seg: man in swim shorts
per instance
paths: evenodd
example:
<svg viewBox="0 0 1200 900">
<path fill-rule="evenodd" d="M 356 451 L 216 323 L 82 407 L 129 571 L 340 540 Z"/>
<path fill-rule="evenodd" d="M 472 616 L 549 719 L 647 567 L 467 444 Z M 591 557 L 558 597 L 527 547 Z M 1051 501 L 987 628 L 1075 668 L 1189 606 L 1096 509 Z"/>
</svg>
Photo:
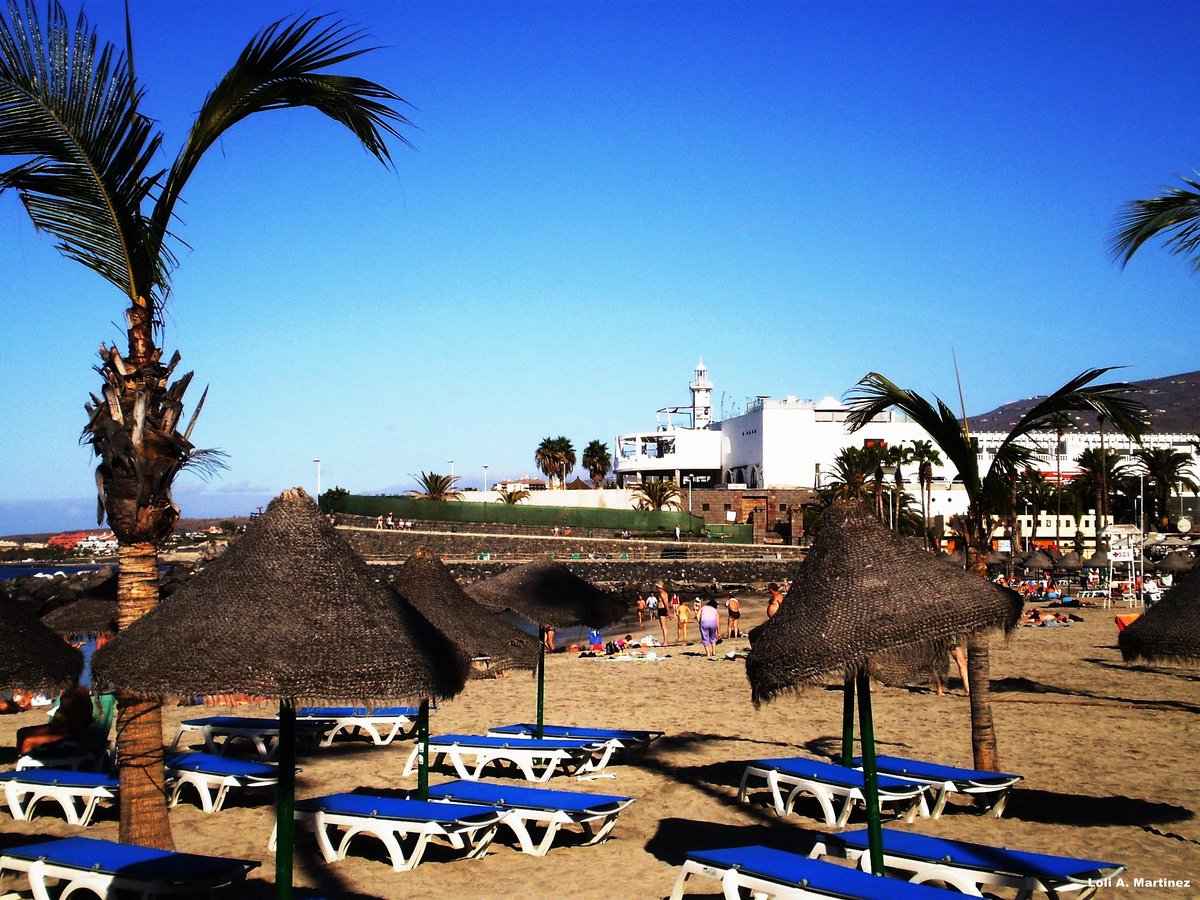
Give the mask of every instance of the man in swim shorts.
<svg viewBox="0 0 1200 900">
<path fill-rule="evenodd" d="M 740 637 L 740 603 L 736 598 L 731 596 L 727 600 L 725 605 L 727 612 L 727 621 L 726 638 Z"/>
</svg>

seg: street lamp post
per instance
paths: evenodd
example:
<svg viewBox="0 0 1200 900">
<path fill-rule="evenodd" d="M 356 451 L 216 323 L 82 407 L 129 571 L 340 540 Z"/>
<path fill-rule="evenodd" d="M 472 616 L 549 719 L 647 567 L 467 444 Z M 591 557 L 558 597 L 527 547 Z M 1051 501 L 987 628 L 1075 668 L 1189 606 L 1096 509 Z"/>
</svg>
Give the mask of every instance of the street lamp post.
<svg viewBox="0 0 1200 900">
<path fill-rule="evenodd" d="M 316 498 L 319 504 L 321 493 L 321 486 L 320 465 L 321 461 L 318 457 L 312 460 L 316 465 L 316 492 L 317 490 Z"/>
<path fill-rule="evenodd" d="M 488 491 L 488 477 L 487 472 L 490 464 L 482 464 L 483 474 L 483 491 L 486 492 Z"/>
<path fill-rule="evenodd" d="M 692 490 L 693 476 L 688 475 L 683 478 L 684 483 L 687 485 L 688 491 L 688 509 L 690 515 L 692 511 Z"/>
<path fill-rule="evenodd" d="M 453 478 L 454 476 L 454 459 L 448 459 L 448 463 L 450 467 L 450 477 Z"/>
</svg>

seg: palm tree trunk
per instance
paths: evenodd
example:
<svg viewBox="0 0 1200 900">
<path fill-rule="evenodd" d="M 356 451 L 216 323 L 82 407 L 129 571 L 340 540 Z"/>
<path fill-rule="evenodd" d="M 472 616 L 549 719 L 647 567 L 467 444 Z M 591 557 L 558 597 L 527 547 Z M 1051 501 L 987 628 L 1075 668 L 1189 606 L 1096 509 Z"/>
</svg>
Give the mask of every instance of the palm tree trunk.
<svg viewBox="0 0 1200 900">
<path fill-rule="evenodd" d="M 164 849 L 174 849 L 164 791 L 163 738 L 160 701 L 133 698 L 123 692 L 118 694 L 117 740 L 119 763 L 119 837 L 121 841 Z M 119 548 L 118 595 L 118 628 L 123 629 L 153 608 L 158 602 L 158 552 L 155 543 L 122 543 Z"/>
<path fill-rule="evenodd" d="M 975 769 L 985 771 L 1000 771 L 997 737 L 992 712 L 990 696 L 990 651 L 989 640 L 986 634 L 977 632 L 967 636 L 967 667 L 970 686 L 970 698 L 972 742 Z"/>
<path fill-rule="evenodd" d="M 970 703 L 973 757 L 976 770 L 1000 772 L 997 735 L 995 730 L 990 697 L 990 645 L 986 633 L 975 632 L 967 635 L 967 673 L 970 686 Z M 990 522 L 985 520 L 978 536 L 968 552 L 972 571 L 982 578 L 987 578 L 986 555 L 990 550 Z"/>
</svg>

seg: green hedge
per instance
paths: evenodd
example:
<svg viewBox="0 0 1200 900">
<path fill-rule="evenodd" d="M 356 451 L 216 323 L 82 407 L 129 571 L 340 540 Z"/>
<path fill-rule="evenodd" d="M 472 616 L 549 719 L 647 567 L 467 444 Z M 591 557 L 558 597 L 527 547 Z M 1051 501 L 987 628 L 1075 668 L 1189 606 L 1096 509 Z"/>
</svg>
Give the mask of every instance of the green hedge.
<svg viewBox="0 0 1200 900">
<path fill-rule="evenodd" d="M 555 526 L 577 529 L 600 529 L 614 531 L 660 532 L 673 535 L 676 525 L 684 534 L 699 535 L 706 526 L 702 518 L 683 511 L 641 511 L 637 510 L 541 506 L 470 501 L 431 501 L 401 496 L 374 496 L 348 495 L 339 502 L 337 511 L 345 514 L 372 517 L 392 515 L 396 518 L 440 522 L 515 525 L 551 528 Z"/>
</svg>

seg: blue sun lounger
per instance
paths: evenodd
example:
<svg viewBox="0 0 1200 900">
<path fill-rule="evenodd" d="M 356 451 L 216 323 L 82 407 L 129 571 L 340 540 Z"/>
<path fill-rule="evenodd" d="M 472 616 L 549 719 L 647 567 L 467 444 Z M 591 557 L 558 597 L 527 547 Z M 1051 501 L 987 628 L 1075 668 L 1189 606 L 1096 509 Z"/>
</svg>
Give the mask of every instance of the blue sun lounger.
<svg viewBox="0 0 1200 900">
<path fill-rule="evenodd" d="M 114 777 L 96 773 L 39 768 L 0 773 L 8 806 L 14 819 L 27 820 L 31 818 L 38 803 L 47 798 L 59 803 L 68 824 L 85 826 L 89 825 L 100 801 L 116 798 L 118 790 L 118 780 Z"/>
<path fill-rule="evenodd" d="M 297 710 L 297 722 L 318 725 L 325 730 L 318 745 L 329 748 L 339 733 L 346 732 L 349 736 L 361 732 L 367 735 L 375 745 L 389 745 L 395 740 L 411 736 L 415 733 L 419 709 L 409 706 L 365 708 L 367 707 L 328 706 L 324 707 L 302 707 Z"/>
<path fill-rule="evenodd" d="M 361 834 L 373 836 L 385 845 L 395 871 L 409 870 L 419 864 L 431 839 L 435 837 L 443 838 L 454 850 L 465 850 L 464 858 L 477 858 L 483 856 L 505 814 L 504 810 L 491 807 L 393 798 L 361 793 L 340 793 L 298 801 L 295 805 L 295 819 L 310 822 L 325 862 L 331 863 L 344 859 L 354 838 Z M 405 853 L 402 841 L 411 837 L 413 841 L 410 849 Z M 274 851 L 277 836 L 273 831 L 269 846 Z M 335 845 L 330 832 L 340 832 L 339 842 Z"/>
<path fill-rule="evenodd" d="M 832 863 L 762 846 L 688 852 L 669 899 L 681 900 L 689 877 L 699 875 L 721 881 L 725 898 L 732 900 L 741 896 L 740 890 L 749 890 L 754 896 L 796 900 L 843 898 L 850 900 L 948 900 L 952 895 L 945 890 L 874 875 Z"/>
<path fill-rule="evenodd" d="M 949 795 L 957 793 L 968 796 L 997 818 L 1001 816 L 1013 787 L 1024 778 L 1019 775 L 962 768 L 892 756 L 878 756 L 877 767 L 880 773 L 930 785 L 937 793 L 930 812 L 931 817 L 938 818 L 944 809 Z M 853 759 L 854 767 L 861 768 L 861 758 Z"/>
<path fill-rule="evenodd" d="M 265 788 L 272 790 L 278 785 L 278 767 L 272 764 L 202 753 L 184 753 L 169 755 L 165 762 L 166 777 L 173 785 L 168 806 L 173 807 L 178 804 L 182 790 L 189 785 L 196 790 L 203 812 L 210 813 L 221 811 L 230 788 L 248 790 Z"/>
<path fill-rule="evenodd" d="M 512 829 L 522 852 L 535 856 L 543 856 L 549 851 L 562 827 L 571 824 L 580 824 L 588 839 L 580 846 L 589 846 L 603 840 L 615 825 L 618 814 L 633 802 L 633 798 L 626 797 L 534 788 L 477 781 L 455 781 L 429 787 L 430 799 L 460 803 L 481 804 L 506 810 L 503 824 Z M 546 828 L 540 841 L 536 842 L 530 830 L 530 824 Z"/>
<path fill-rule="evenodd" d="M 773 808 L 778 815 L 784 816 L 793 811 L 796 799 L 803 794 L 809 794 L 818 801 L 827 825 L 844 827 L 855 804 L 865 804 L 865 779 L 862 771 L 826 762 L 799 757 L 760 760 L 750 763 L 743 774 L 739 788 L 738 800 L 747 801 L 748 786 L 752 779 L 763 779 L 771 794 Z M 927 785 L 884 775 L 879 775 L 879 804 L 896 803 L 905 821 L 911 822 L 918 812 L 928 815 L 926 800 Z M 839 799 L 843 800 L 840 812 L 835 812 L 834 804 Z"/>
<path fill-rule="evenodd" d="M 169 749 L 174 751 L 185 734 L 195 733 L 204 740 L 205 752 L 222 756 L 228 748 L 237 742 L 249 742 L 254 748 L 260 760 L 270 760 L 275 758 L 279 736 L 279 722 L 277 718 L 219 715 L 183 720 Z M 298 742 L 312 746 L 320 740 L 322 732 L 318 723 L 298 721 L 296 725 L 296 735 Z"/>
<path fill-rule="evenodd" d="M 7 848 L 0 854 L 0 872 L 25 872 L 35 900 L 50 900 L 51 894 L 46 879 L 59 882 L 54 896 L 65 896 L 78 889 L 87 889 L 102 897 L 115 896 L 117 891 L 130 891 L 145 897 L 210 890 L 244 881 L 247 872 L 260 865 L 258 861 L 206 856 L 155 849 L 84 837 L 70 837 Z"/>
<path fill-rule="evenodd" d="M 914 883 L 941 882 L 967 895 L 981 896 L 981 889 L 999 887 L 1016 888 L 1019 898 L 1025 898 L 1035 891 L 1045 892 L 1051 897 L 1074 891 L 1081 891 L 1080 897 L 1088 896 L 1107 879 L 1115 877 L 1126 868 L 1122 864 L 1014 850 L 893 830 L 883 829 L 883 857 L 886 868 L 905 872 Z M 823 833 L 809 856 L 836 856 L 846 858 L 864 867 L 869 867 L 867 833 L 865 829 L 833 835 Z"/>
<path fill-rule="evenodd" d="M 516 770 L 528 781 L 545 782 L 558 771 L 581 778 L 614 777 L 602 774 L 615 749 L 599 740 L 540 739 L 511 736 L 501 737 L 455 734 L 430 737 L 429 752 L 431 765 L 445 759 L 452 764 L 459 778 L 478 781 L 484 769 L 493 764 L 503 770 Z M 421 749 L 419 743 L 413 750 L 402 773 L 406 776 L 411 775 L 418 765 Z"/>
<path fill-rule="evenodd" d="M 610 743 L 616 751 L 623 751 L 629 756 L 636 759 L 642 757 L 652 742 L 663 736 L 664 732 L 649 730 L 617 729 L 551 725 L 543 725 L 543 737 L 548 738 L 558 738 L 588 740 L 600 740 Z M 531 737 L 536 734 L 537 728 L 536 723 L 518 723 L 489 728 L 489 736 L 517 735 Z"/>
</svg>

